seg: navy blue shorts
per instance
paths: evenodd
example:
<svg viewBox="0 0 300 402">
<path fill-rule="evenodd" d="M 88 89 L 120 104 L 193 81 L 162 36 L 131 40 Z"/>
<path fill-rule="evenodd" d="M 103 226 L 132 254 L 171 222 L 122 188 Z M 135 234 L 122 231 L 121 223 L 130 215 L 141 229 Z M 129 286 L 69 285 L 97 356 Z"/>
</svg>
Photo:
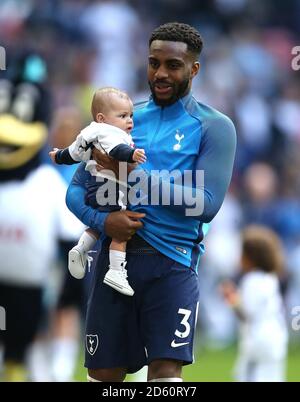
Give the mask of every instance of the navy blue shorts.
<svg viewBox="0 0 300 402">
<path fill-rule="evenodd" d="M 193 363 L 193 342 L 197 313 L 199 293 L 198 277 L 193 267 L 189 268 L 174 261 L 154 250 L 143 241 L 146 246 L 132 249 L 130 245 L 131 241 L 127 244 L 127 263 L 128 279 L 135 292 L 133 297 L 123 295 L 102 282 L 109 265 L 108 242 L 104 244 L 95 266 L 88 303 L 85 344 L 86 355 L 85 366 L 91 369 L 124 367 L 130 373 L 135 372 L 155 359 L 173 359 L 183 361 L 183 364 Z"/>
</svg>

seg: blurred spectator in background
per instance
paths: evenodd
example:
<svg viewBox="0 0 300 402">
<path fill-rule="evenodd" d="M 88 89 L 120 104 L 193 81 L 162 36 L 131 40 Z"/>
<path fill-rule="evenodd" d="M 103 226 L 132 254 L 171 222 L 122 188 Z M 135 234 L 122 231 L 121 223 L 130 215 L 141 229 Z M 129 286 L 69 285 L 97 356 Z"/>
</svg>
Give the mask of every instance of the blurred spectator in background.
<svg viewBox="0 0 300 402">
<path fill-rule="evenodd" d="M 71 215 L 64 204 L 66 185 L 53 167 L 42 163 L 41 150 L 46 140 L 51 105 L 49 93 L 45 84 L 47 75 L 47 67 L 42 57 L 37 53 L 23 49 L 21 53 L 11 54 L 9 68 L 1 74 L 0 87 L 1 98 L 0 107 L 0 191 L 1 195 L 0 224 L 0 305 L 4 307 L 7 313 L 7 329 L 0 332 L 0 343 L 4 348 L 4 380 L 9 381 L 24 381 L 27 377 L 25 366 L 27 351 L 38 333 L 42 320 L 45 307 L 43 298 L 45 289 L 48 284 L 50 267 L 55 258 L 59 240 L 72 240 L 81 226 L 80 222 Z"/>
<path fill-rule="evenodd" d="M 91 42 L 95 45 L 96 51 L 95 57 L 91 71 L 91 80 L 94 86 L 99 87 L 110 86 L 125 90 L 130 94 L 135 92 L 137 87 L 136 76 L 137 72 L 136 65 L 136 54 L 135 50 L 139 29 L 139 19 L 137 13 L 126 1 L 118 0 L 101 0 L 93 2 L 87 6 L 80 19 L 80 25 L 83 31 L 87 33 Z M 122 74 L 119 73 L 121 67 Z"/>
<path fill-rule="evenodd" d="M 199 269 L 200 293 L 200 309 L 199 320 L 202 331 L 200 339 L 202 346 L 206 345 L 212 348 L 221 349 L 232 344 L 236 331 L 236 322 L 235 317 L 230 308 L 226 304 L 218 291 L 220 282 L 225 278 L 234 277 L 238 271 L 240 256 L 240 229 L 242 222 L 242 213 L 241 206 L 232 191 L 226 196 L 221 209 L 214 221 L 205 241 L 205 252 L 201 269 Z"/>
<path fill-rule="evenodd" d="M 278 202 L 278 178 L 274 169 L 268 163 L 254 163 L 247 169 L 244 175 L 244 191 L 245 189 L 243 206 L 244 214 L 244 220 L 246 224 L 252 223 L 258 223 L 266 225 L 274 229 L 279 233 L 281 232 L 280 221 L 281 217 L 277 208 L 281 206 Z"/>
<path fill-rule="evenodd" d="M 283 270 L 284 258 L 279 238 L 273 231 L 263 226 L 256 226 L 252 225 L 244 229 L 242 236 L 241 271 L 242 277 L 238 288 L 231 282 L 224 282 L 221 287 L 224 298 L 235 312 L 240 321 L 239 353 L 235 369 L 235 377 L 237 381 L 248 382 L 280 382 L 285 381 L 285 363 L 287 352 L 288 335 L 279 282 Z"/>
<path fill-rule="evenodd" d="M 53 381 L 64 382 L 68 382 L 73 380 L 78 357 L 79 343 L 81 336 L 81 316 L 83 316 L 85 307 L 85 289 L 83 281 L 78 281 L 71 277 L 67 268 L 68 254 L 69 250 L 74 246 L 74 242 L 64 242 L 61 246 L 60 258 L 63 271 L 61 285 L 58 294 L 57 302 L 52 316 L 51 347 L 51 358 L 50 373 Z M 64 148 L 74 141 L 81 129 L 82 125 L 81 113 L 78 108 L 71 106 L 67 107 L 58 108 L 54 116 L 51 131 L 51 143 L 49 144 L 51 148 Z M 66 184 L 69 184 L 77 167 L 76 165 L 54 165 L 64 179 Z"/>
</svg>

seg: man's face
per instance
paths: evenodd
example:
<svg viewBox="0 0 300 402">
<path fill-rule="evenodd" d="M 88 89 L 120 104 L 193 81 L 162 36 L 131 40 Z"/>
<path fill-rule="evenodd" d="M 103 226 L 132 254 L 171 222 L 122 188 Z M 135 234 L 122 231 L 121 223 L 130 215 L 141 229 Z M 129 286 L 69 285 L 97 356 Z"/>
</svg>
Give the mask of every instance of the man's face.
<svg viewBox="0 0 300 402">
<path fill-rule="evenodd" d="M 192 80 L 199 70 L 199 63 L 195 61 L 193 55 L 188 51 L 186 43 L 178 42 L 155 40 L 151 44 L 149 51 L 148 76 L 148 81 L 155 103 L 161 106 L 169 106 L 188 93 L 191 87 Z"/>
</svg>

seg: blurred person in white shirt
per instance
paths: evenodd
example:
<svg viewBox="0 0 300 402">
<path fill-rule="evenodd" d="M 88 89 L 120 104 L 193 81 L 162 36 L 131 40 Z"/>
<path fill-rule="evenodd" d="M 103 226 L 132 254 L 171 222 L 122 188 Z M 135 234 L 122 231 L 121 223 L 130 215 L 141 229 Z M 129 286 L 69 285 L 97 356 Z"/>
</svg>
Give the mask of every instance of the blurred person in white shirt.
<svg viewBox="0 0 300 402">
<path fill-rule="evenodd" d="M 235 368 L 235 380 L 242 382 L 280 382 L 285 381 L 285 364 L 287 352 L 288 339 L 287 326 L 285 321 L 283 303 L 280 291 L 279 279 L 283 265 L 283 256 L 279 239 L 273 231 L 262 226 L 253 226 L 245 227 L 242 237 L 242 255 L 241 259 L 242 277 L 241 282 L 238 288 L 231 282 L 225 282 L 222 286 L 222 291 L 225 299 L 234 310 L 240 321 L 239 353 Z"/>
<path fill-rule="evenodd" d="M 137 72 L 134 66 L 137 65 L 137 59 L 135 45 L 139 39 L 139 30 L 141 26 L 138 15 L 134 8 L 129 5 L 127 1 L 119 0 L 104 0 L 93 2 L 87 7 L 80 20 L 80 26 L 82 29 L 96 46 L 96 56 L 93 64 L 91 68 L 91 80 L 94 87 L 110 86 L 122 89 L 126 88 L 130 94 L 135 92 L 137 83 Z"/>
</svg>

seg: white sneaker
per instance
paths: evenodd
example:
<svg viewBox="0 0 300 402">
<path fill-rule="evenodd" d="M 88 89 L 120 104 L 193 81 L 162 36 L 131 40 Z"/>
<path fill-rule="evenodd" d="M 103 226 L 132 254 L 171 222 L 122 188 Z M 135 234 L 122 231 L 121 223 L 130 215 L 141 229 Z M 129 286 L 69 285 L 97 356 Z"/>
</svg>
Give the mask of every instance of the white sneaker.
<svg viewBox="0 0 300 402">
<path fill-rule="evenodd" d="M 68 257 L 68 268 L 70 273 L 73 277 L 77 279 L 81 279 L 85 276 L 87 259 L 88 257 L 86 252 L 83 252 L 76 244 L 76 246 L 72 248 L 69 252 Z"/>
<path fill-rule="evenodd" d="M 118 291 L 123 294 L 129 296 L 133 296 L 134 292 L 134 291 L 129 284 L 127 280 L 127 271 L 124 266 L 126 266 L 126 262 L 123 267 L 122 267 L 118 270 L 110 268 L 106 274 L 103 281 L 104 283 Z"/>
</svg>

